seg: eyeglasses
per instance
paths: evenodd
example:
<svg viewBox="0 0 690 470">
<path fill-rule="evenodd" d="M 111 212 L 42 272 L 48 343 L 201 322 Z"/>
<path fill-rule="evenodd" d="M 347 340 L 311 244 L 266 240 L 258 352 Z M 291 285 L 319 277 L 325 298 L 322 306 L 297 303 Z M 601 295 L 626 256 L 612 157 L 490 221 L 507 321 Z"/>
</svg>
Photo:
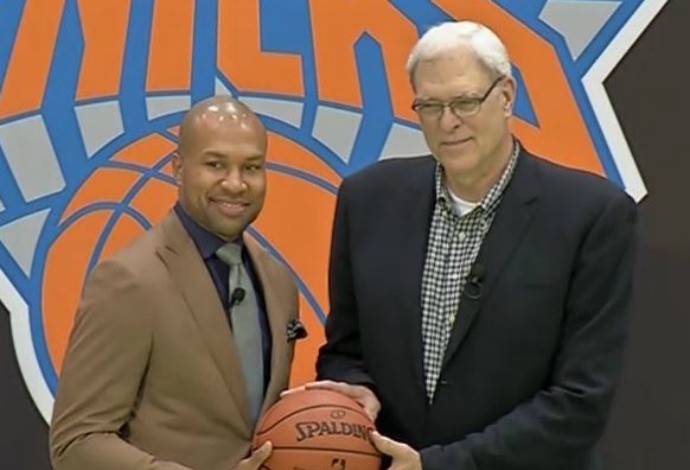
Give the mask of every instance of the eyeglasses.
<svg viewBox="0 0 690 470">
<path fill-rule="evenodd" d="M 454 116 L 461 119 L 476 115 L 480 110 L 481 106 L 486 100 L 496 86 L 504 77 L 498 77 L 491 85 L 484 95 L 479 97 L 463 98 L 458 98 L 445 103 L 441 102 L 434 102 L 414 101 L 411 108 L 418 114 L 420 118 L 426 120 L 439 119 L 442 115 L 446 107 L 450 109 Z"/>
</svg>

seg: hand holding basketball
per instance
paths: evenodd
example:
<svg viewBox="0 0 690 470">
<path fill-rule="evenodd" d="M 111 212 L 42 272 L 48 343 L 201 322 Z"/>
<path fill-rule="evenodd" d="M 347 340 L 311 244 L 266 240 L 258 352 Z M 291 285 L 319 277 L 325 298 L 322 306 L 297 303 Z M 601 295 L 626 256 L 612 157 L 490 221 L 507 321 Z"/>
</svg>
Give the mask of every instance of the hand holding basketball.
<svg viewBox="0 0 690 470">
<path fill-rule="evenodd" d="M 374 431 L 371 436 L 374 444 L 378 450 L 392 458 L 391 466 L 387 470 L 422 470 L 421 459 L 419 453 L 404 443 L 397 442 Z"/>
<path fill-rule="evenodd" d="M 293 393 L 305 390 L 316 390 L 314 389 L 331 390 L 343 394 L 353 399 L 361 406 L 372 421 L 375 422 L 381 407 L 379 400 L 369 388 L 361 385 L 354 385 L 343 382 L 338 382 L 327 380 L 322 381 L 311 382 L 299 387 L 284 391 L 281 395 L 281 398 Z"/>
<path fill-rule="evenodd" d="M 287 394 L 267 411 L 258 422 L 253 444 L 253 448 L 258 449 L 267 441 L 272 443 L 273 450 L 269 458 L 264 461 L 261 468 L 269 470 L 310 470 L 339 469 L 380 470 L 381 455 L 372 442 L 371 435 L 374 430 L 374 424 L 358 403 L 344 394 L 325 389 L 311 389 L 291 392 Z"/>
<path fill-rule="evenodd" d="M 272 444 L 269 442 L 265 442 L 262 446 L 252 452 L 252 453 L 248 458 L 244 459 L 236 466 L 234 470 L 258 470 L 262 468 L 264 462 L 270 457 L 272 449 Z"/>
</svg>

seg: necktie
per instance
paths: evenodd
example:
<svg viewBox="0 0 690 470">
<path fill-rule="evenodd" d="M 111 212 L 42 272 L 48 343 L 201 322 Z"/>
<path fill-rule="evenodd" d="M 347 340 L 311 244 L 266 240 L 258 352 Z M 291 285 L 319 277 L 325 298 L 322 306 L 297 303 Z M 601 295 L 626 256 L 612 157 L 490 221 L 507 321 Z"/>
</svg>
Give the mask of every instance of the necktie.
<svg viewBox="0 0 690 470">
<path fill-rule="evenodd" d="M 217 250 L 216 254 L 219 258 L 230 266 L 229 286 L 230 314 L 234 341 L 241 363 L 247 394 L 249 400 L 252 423 L 256 423 L 263 400 L 264 382 L 262 339 L 256 293 L 246 270 L 242 262 L 241 251 L 241 246 L 235 243 L 227 243 Z"/>
</svg>

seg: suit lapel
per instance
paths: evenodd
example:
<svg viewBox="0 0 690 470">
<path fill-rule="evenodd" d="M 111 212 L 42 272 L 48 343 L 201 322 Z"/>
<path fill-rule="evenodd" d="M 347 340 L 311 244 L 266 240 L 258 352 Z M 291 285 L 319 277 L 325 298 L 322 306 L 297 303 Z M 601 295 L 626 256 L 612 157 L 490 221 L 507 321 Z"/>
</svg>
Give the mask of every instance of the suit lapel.
<svg viewBox="0 0 690 470">
<path fill-rule="evenodd" d="M 265 396 L 262 413 L 266 411 L 269 405 L 276 401 L 283 385 L 279 379 L 285 370 L 290 367 L 288 360 L 287 324 L 288 320 L 286 314 L 289 308 L 276 297 L 276 292 L 281 291 L 274 285 L 275 280 L 269 273 L 267 264 L 268 258 L 260 246 L 253 240 L 245 236 L 244 240 L 255 270 L 263 290 L 265 305 L 270 328 L 271 339 L 271 354 L 270 377 Z"/>
<path fill-rule="evenodd" d="M 520 243 L 533 215 L 533 202 L 536 198 L 538 185 L 535 162 L 532 157 L 523 151 L 520 155 L 512 178 L 504 193 L 491 227 L 482 245 L 474 265 L 482 264 L 485 272 L 480 298 L 470 298 L 463 292 L 458 313 L 444 357 L 443 366 L 451 359 L 466 336 L 484 301 L 492 291 L 511 256 Z"/>
<path fill-rule="evenodd" d="M 176 216 L 172 214 L 162 221 L 164 243 L 158 250 L 160 256 L 168 267 L 176 285 L 181 292 L 192 316 L 204 339 L 211 355 L 233 397 L 238 412 L 247 428 L 250 429 L 249 406 L 241 375 L 236 371 L 241 371 L 241 365 L 234 344 L 224 308 L 208 271 L 193 242 Z"/>
<path fill-rule="evenodd" d="M 408 212 L 408 217 L 402 221 L 403 225 L 394 229 L 408 235 L 400 238 L 401 244 L 393 249 L 399 254 L 399 272 L 401 276 L 401 283 L 397 306 L 402 324 L 400 330 L 406 334 L 399 336 L 403 344 L 400 350 L 410 353 L 409 362 L 412 366 L 413 380 L 417 384 L 422 397 L 425 397 L 425 388 L 423 364 L 423 342 L 421 326 L 422 313 L 421 288 L 430 224 L 433 211 L 435 198 L 434 177 L 435 161 L 430 157 L 421 170 L 415 167 L 412 179 L 401 202 Z"/>
</svg>

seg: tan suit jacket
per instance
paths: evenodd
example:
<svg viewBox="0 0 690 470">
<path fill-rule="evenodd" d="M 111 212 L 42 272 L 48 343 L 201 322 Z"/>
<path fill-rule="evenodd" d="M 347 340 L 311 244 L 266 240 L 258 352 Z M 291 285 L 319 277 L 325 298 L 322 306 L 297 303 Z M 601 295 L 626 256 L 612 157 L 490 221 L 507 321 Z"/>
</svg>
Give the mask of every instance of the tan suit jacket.
<svg viewBox="0 0 690 470">
<path fill-rule="evenodd" d="M 248 454 L 252 435 L 247 399 L 237 353 L 224 309 L 210 275 L 195 245 L 176 215 L 172 214 L 130 246 L 96 268 L 87 281 L 62 369 L 50 433 L 51 461 L 57 470 L 181 470 L 230 470 Z M 244 240 L 264 292 L 272 339 L 271 373 L 263 411 L 277 400 L 280 392 L 287 387 L 294 346 L 287 338 L 288 322 L 298 316 L 297 290 L 290 273 L 252 240 Z"/>
</svg>

